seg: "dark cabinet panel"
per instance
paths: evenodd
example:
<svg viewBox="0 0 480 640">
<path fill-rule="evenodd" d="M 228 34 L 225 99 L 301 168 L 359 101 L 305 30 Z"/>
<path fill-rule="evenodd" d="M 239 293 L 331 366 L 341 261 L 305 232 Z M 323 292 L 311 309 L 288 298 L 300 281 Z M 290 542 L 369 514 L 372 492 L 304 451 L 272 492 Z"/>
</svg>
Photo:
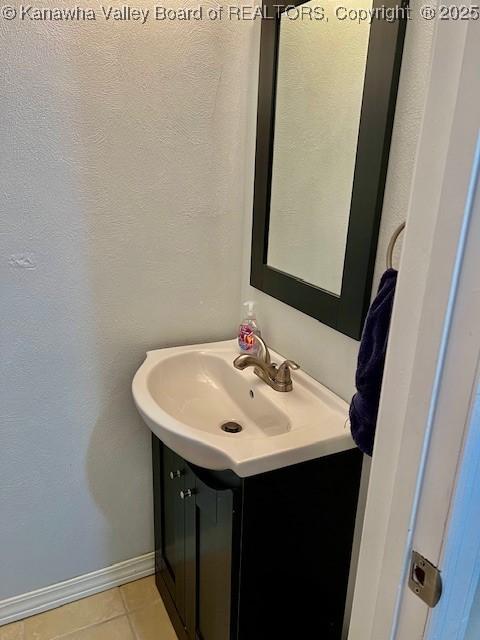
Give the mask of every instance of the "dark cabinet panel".
<svg viewBox="0 0 480 640">
<path fill-rule="evenodd" d="M 224 640 L 230 638 L 230 618 L 232 567 L 232 534 L 233 496 L 230 490 L 217 491 L 210 488 L 197 478 L 196 509 L 196 547 L 197 551 L 196 574 L 197 607 L 196 616 L 196 628 L 198 640 Z"/>
<path fill-rule="evenodd" d="M 232 471 L 209 471 L 187 463 L 153 437 L 156 562 L 156 581 L 180 640 L 275 640 L 318 637 L 328 640 L 340 640 L 343 620 L 362 461 L 360 451 L 352 450 L 245 479 L 238 478 Z"/>
<path fill-rule="evenodd" d="M 352 450 L 245 479 L 241 561 L 240 638 L 251 640 L 318 637 L 324 640 L 340 640 L 342 628 L 362 460 L 359 450 Z"/>
<path fill-rule="evenodd" d="M 185 535 L 184 539 L 185 559 L 185 597 L 186 607 L 185 628 L 187 640 L 196 640 L 196 606 L 197 596 L 196 591 L 197 555 L 196 532 L 196 508 L 195 504 L 196 476 L 186 464 L 185 483 L 185 488 L 191 490 L 192 495 L 185 498 Z"/>
<path fill-rule="evenodd" d="M 197 468 L 198 474 L 180 457 L 164 445 L 154 435 L 152 443 L 153 451 L 154 499 L 157 583 L 177 632 L 181 640 L 231 640 L 231 623 L 232 581 L 236 572 L 232 569 L 232 562 L 238 562 L 238 551 L 233 555 L 233 522 L 238 513 L 234 508 L 234 491 L 218 482 L 214 474 Z"/>
<path fill-rule="evenodd" d="M 156 437 L 152 435 L 152 451 L 154 499 L 155 561 L 156 582 L 173 623 L 180 638 L 184 632 L 186 614 L 185 599 L 185 549 L 184 545 L 185 529 L 185 514 L 184 503 L 181 499 L 180 494 L 184 487 L 186 466 L 184 460 L 163 445 Z"/>
<path fill-rule="evenodd" d="M 162 540 L 161 551 L 164 562 L 163 577 L 183 621 L 185 621 L 185 552 L 184 548 L 185 524 L 185 505 L 179 494 L 184 489 L 185 477 L 185 461 L 167 447 L 162 447 L 161 451 L 162 457 L 162 478 L 163 488 L 162 511 Z"/>
</svg>

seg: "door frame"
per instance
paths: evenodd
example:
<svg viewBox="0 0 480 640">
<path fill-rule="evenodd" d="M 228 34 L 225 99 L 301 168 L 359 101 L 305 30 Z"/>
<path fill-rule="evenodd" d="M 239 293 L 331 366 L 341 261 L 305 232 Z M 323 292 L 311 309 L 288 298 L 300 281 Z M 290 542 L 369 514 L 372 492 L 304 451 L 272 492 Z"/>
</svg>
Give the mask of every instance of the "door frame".
<svg viewBox="0 0 480 640">
<path fill-rule="evenodd" d="M 435 564 L 439 563 L 445 529 L 471 403 L 471 395 L 480 347 L 480 302 L 473 284 L 475 274 L 480 273 L 480 251 L 473 245 L 471 232 L 466 248 L 464 242 L 469 221 L 468 199 L 479 124 L 480 86 L 477 61 L 480 57 L 479 22 L 439 21 L 436 25 L 426 106 L 417 155 L 391 328 L 361 545 L 349 635 L 350 640 L 416 640 L 423 637 L 429 609 L 405 587 L 412 545 Z"/>
</svg>

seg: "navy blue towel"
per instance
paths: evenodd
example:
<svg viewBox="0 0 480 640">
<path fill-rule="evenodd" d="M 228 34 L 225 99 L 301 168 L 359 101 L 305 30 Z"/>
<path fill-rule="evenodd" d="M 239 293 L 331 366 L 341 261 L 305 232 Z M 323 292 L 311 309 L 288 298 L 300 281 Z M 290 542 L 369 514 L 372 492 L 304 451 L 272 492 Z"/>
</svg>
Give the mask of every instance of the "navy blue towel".
<svg viewBox="0 0 480 640">
<path fill-rule="evenodd" d="M 370 307 L 363 330 L 357 363 L 356 380 L 357 393 L 353 396 L 349 411 L 351 431 L 354 440 L 361 451 L 372 456 L 378 409 L 392 309 L 398 272 L 390 268 L 382 275 L 377 295 Z"/>
</svg>

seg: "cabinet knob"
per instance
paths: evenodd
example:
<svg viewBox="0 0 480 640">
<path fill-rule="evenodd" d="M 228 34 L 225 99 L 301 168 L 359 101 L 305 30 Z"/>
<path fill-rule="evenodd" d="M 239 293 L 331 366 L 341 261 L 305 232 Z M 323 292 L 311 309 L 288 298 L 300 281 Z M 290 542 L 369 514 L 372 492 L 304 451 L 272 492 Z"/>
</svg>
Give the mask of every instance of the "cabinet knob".
<svg viewBox="0 0 480 640">
<path fill-rule="evenodd" d="M 174 471 L 171 471 L 169 474 L 170 479 L 173 480 L 181 477 L 182 473 L 182 471 L 178 469 Z"/>
<path fill-rule="evenodd" d="M 181 499 L 184 500 L 193 496 L 195 492 L 195 490 L 193 489 L 187 488 L 189 489 L 181 490 L 179 494 Z"/>
</svg>

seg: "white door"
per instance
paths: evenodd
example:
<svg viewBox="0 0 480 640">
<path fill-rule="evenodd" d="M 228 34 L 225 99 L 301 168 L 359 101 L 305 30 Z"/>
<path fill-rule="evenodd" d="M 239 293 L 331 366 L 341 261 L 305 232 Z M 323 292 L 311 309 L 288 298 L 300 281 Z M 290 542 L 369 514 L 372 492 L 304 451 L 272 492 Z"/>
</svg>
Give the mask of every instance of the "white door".
<svg viewBox="0 0 480 640">
<path fill-rule="evenodd" d="M 477 370 L 480 351 L 480 198 L 478 186 L 480 159 L 480 22 L 475 20 L 476 10 L 472 8 L 469 20 L 444 20 L 437 23 L 428 96 L 419 149 L 396 294 L 362 539 L 349 635 L 349 640 L 418 640 L 428 638 L 455 640 L 457 636 L 435 635 L 435 609 L 431 610 L 407 587 L 411 552 L 414 548 L 441 569 L 443 560 L 447 558 L 448 539 L 445 535 L 461 467 L 462 454 L 477 386 Z"/>
<path fill-rule="evenodd" d="M 431 611 L 427 624 L 425 637 L 429 640 L 478 640 L 480 636 L 480 445 L 480 370 L 477 377 L 468 428 L 465 435 L 464 444 L 451 511 L 440 560 L 440 566 L 442 571 L 443 593 L 437 606 Z"/>
</svg>

